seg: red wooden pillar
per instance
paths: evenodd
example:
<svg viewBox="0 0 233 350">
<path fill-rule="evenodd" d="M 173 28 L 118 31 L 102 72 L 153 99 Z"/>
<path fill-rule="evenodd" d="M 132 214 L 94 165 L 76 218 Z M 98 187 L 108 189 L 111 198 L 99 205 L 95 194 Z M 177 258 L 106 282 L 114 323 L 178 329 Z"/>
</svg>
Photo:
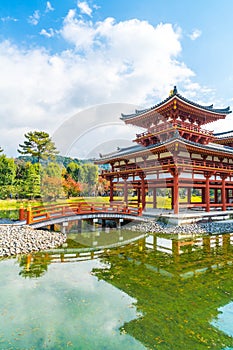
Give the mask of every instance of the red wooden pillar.
<svg viewBox="0 0 233 350">
<path fill-rule="evenodd" d="M 128 204 L 128 186 L 127 182 L 128 176 L 124 176 L 123 178 L 124 182 L 124 203 L 127 204 Z"/>
<path fill-rule="evenodd" d="M 155 188 L 153 188 L 153 208 L 157 208 L 157 189 Z"/>
<path fill-rule="evenodd" d="M 191 202 L 191 188 L 187 188 L 187 203 L 190 204 Z"/>
<path fill-rule="evenodd" d="M 141 190 L 139 186 L 138 186 L 137 190 L 137 194 L 138 198 L 137 196 L 138 203 L 138 207 L 140 205 L 141 201 Z"/>
<path fill-rule="evenodd" d="M 229 203 L 229 189 L 226 189 L 226 203 Z"/>
<path fill-rule="evenodd" d="M 112 202 L 113 200 L 113 181 L 111 177 L 110 182 L 110 196 L 109 201 Z"/>
<path fill-rule="evenodd" d="M 174 214 L 179 214 L 179 174 L 177 170 L 175 170 L 173 176 L 173 204 Z"/>
<path fill-rule="evenodd" d="M 227 176 L 225 174 L 221 176 L 222 182 L 221 193 L 222 209 L 224 211 L 226 211 L 226 192 L 225 181 Z"/>
<path fill-rule="evenodd" d="M 146 198 L 145 183 L 145 179 L 146 175 L 145 174 L 141 174 L 139 175 L 141 179 L 141 198 L 142 208 L 144 211 L 146 204 Z"/>
<path fill-rule="evenodd" d="M 218 202 L 218 190 L 216 187 L 214 190 L 214 203 L 217 204 Z"/>
<path fill-rule="evenodd" d="M 205 197 L 206 211 L 209 212 L 210 210 L 210 189 L 209 180 L 211 175 L 208 173 L 205 174 L 206 182 L 205 193 Z"/>
</svg>

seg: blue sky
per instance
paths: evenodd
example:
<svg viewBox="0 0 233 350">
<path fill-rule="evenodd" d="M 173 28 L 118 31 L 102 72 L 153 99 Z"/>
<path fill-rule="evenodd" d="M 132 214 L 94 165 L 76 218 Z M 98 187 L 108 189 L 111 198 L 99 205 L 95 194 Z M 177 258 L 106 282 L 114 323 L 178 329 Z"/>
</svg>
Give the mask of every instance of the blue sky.
<svg viewBox="0 0 233 350">
<path fill-rule="evenodd" d="M 233 33 L 232 24 L 233 2 L 229 0 L 199 0 L 193 1 L 173 0 L 115 1 L 99 0 L 79 1 L 70 0 L 62 1 L 2 0 L 0 10 L 0 61 L 1 69 L 0 94 L 1 98 L 0 115 L 2 126 L 0 131 L 1 145 L 7 154 L 15 156 L 19 142 L 23 143 L 25 133 L 32 130 L 44 130 L 52 134 L 67 120 L 81 110 L 104 103 L 127 103 L 144 106 L 150 106 L 167 97 L 171 88 L 176 84 L 180 93 L 194 101 L 205 104 L 213 103 L 217 107 L 233 106 L 233 50 L 232 39 Z M 210 126 L 222 131 L 231 128 L 231 116 L 223 123 Z"/>
</svg>

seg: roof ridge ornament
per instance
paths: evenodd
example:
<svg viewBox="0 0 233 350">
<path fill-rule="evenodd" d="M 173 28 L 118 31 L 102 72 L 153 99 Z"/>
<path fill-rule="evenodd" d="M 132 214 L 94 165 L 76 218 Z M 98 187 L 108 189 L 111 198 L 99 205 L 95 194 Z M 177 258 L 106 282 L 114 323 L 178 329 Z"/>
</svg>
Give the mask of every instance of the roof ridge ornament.
<svg viewBox="0 0 233 350">
<path fill-rule="evenodd" d="M 177 94 L 178 92 L 177 88 L 178 87 L 174 86 L 173 90 L 170 90 L 170 95 L 171 97 Z"/>
</svg>

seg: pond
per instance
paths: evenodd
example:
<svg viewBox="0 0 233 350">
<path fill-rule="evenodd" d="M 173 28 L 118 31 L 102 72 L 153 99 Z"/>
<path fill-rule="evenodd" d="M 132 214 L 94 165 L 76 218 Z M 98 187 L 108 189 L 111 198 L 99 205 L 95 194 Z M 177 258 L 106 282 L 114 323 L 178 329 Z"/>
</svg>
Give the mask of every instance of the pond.
<svg viewBox="0 0 233 350">
<path fill-rule="evenodd" d="M 130 231 L 115 230 L 68 234 L 67 244 L 59 249 L 0 260 L 1 297 L 0 302 L 1 323 L 0 330 L 0 349 L 62 349 L 105 350 L 170 349 L 175 350 L 186 349 L 190 350 L 209 349 L 233 349 L 233 234 L 204 237 L 182 237 L 159 235 L 144 235 Z"/>
</svg>

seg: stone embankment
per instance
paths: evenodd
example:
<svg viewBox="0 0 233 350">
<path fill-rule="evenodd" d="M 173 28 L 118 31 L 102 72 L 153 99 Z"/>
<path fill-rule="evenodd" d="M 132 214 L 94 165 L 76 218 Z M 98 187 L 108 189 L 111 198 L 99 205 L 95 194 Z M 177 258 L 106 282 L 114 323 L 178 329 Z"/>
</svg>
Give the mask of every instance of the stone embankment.
<svg viewBox="0 0 233 350">
<path fill-rule="evenodd" d="M 26 226 L 10 225 L 0 225 L 0 257 L 17 255 L 18 254 L 27 254 L 32 252 L 36 252 L 42 250 L 50 249 L 58 247 L 63 244 L 66 240 L 66 235 L 60 232 L 55 232 L 44 230 L 37 230 L 25 225 Z"/>
<path fill-rule="evenodd" d="M 134 231 L 138 231 L 147 233 L 154 233 L 177 234 L 212 234 L 229 233 L 233 233 L 233 221 L 229 222 L 225 221 L 221 222 L 215 222 L 195 224 L 190 224 L 178 226 L 174 226 L 163 223 L 160 223 L 155 221 L 151 221 L 146 223 L 141 223 L 131 226 L 130 229 Z"/>
</svg>

